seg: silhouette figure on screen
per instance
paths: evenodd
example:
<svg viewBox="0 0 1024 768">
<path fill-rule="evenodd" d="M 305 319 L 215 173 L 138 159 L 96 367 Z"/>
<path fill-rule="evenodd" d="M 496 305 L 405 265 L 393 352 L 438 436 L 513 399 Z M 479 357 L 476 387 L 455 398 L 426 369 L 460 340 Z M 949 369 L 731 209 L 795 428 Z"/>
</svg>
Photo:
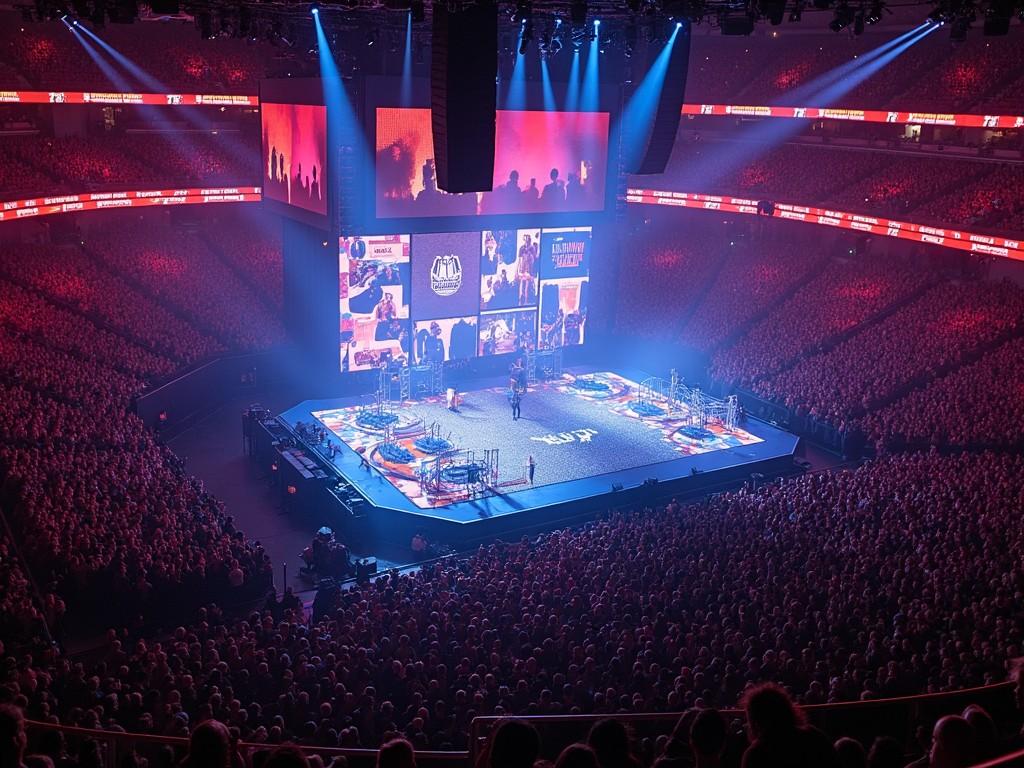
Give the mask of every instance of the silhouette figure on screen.
<svg viewBox="0 0 1024 768">
<path fill-rule="evenodd" d="M 557 168 L 552 168 L 549 175 L 551 182 L 544 187 L 542 195 L 542 201 L 549 207 L 560 207 L 565 201 L 565 194 L 564 183 L 559 177 L 559 172 Z"/>
<path fill-rule="evenodd" d="M 541 192 L 537 186 L 537 181 L 535 177 L 531 178 L 529 187 L 524 191 L 524 195 L 527 201 L 527 206 L 534 206 L 538 200 Z"/>
<path fill-rule="evenodd" d="M 321 200 L 320 185 L 318 179 L 316 166 L 313 166 L 312 171 L 312 183 L 310 187 L 310 198 L 316 200 Z"/>
<path fill-rule="evenodd" d="M 283 152 L 278 156 L 279 166 L 279 172 L 277 177 L 278 181 L 282 183 L 286 182 L 287 178 L 285 171 L 285 156 Z"/>
<path fill-rule="evenodd" d="M 412 181 L 414 177 L 414 154 L 409 146 L 403 140 L 397 140 L 386 147 L 377 152 L 377 165 L 378 187 L 379 193 L 383 198 L 391 200 L 408 200 L 412 198 Z"/>
<path fill-rule="evenodd" d="M 270 179 L 275 182 L 278 181 L 277 151 L 276 146 L 275 145 L 272 149 L 270 165 Z"/>
</svg>

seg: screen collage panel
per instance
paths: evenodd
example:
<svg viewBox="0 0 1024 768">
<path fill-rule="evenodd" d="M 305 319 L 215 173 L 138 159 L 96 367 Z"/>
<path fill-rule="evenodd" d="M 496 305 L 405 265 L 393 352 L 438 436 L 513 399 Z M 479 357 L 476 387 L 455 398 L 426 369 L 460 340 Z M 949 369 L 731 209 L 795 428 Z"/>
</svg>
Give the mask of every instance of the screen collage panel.
<svg viewBox="0 0 1024 768">
<path fill-rule="evenodd" d="M 490 215 L 530 213 L 602 211 L 604 207 L 609 133 L 609 113 L 603 112 L 496 111 L 495 161 L 492 192 L 451 194 L 438 190 L 436 183 L 430 109 L 378 107 L 376 113 L 376 214 L 380 218 Z"/>
<path fill-rule="evenodd" d="M 406 360 L 410 351 L 410 239 L 408 235 L 389 235 L 374 237 L 341 238 L 339 245 L 340 368 L 343 372 L 365 370 L 388 362 Z"/>
<path fill-rule="evenodd" d="M 263 161 L 263 197 L 323 215 L 327 214 L 326 148 L 327 144 L 326 109 L 323 105 L 281 104 L 264 102 L 261 106 Z"/>
<path fill-rule="evenodd" d="M 340 363 L 342 372 L 364 370 L 392 362 L 415 365 L 583 344 L 586 317 L 591 241 L 591 227 L 543 229 L 538 228 L 342 238 L 339 243 Z"/>
</svg>

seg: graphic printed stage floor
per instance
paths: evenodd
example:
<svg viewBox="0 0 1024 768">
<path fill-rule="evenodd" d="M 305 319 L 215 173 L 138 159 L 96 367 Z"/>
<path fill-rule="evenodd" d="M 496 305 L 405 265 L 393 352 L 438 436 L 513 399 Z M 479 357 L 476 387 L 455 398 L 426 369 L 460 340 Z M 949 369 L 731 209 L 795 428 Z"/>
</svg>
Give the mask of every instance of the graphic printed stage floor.
<svg viewBox="0 0 1024 768">
<path fill-rule="evenodd" d="M 360 413 L 367 410 L 367 399 L 305 401 L 281 415 L 289 423 L 318 421 L 330 432 L 329 436 L 341 449 L 333 465 L 379 506 L 464 522 L 607 493 L 615 483 L 634 488 L 653 476 L 665 481 L 793 454 L 795 437 L 756 420 L 732 430 L 715 421 L 702 430 L 691 427 L 687 412 L 643 417 L 636 412 L 637 382 L 613 372 L 595 372 L 532 385 L 522 399 L 522 417 L 514 422 L 506 387 L 494 387 L 464 393 L 458 413 L 447 410 L 443 396 L 395 406 L 395 445 L 383 452 L 384 431 L 360 422 Z M 465 487 L 452 484 L 442 492 L 424 488 L 420 475 L 422 463 L 432 461 L 431 455 L 417 445 L 435 424 L 435 433 L 460 449 L 473 450 L 478 458 L 486 450 L 497 450 L 498 482 L 474 496 L 465 495 Z M 531 455 L 536 467 L 533 487 L 527 482 L 527 466 Z M 359 467 L 363 455 L 373 468 Z"/>
</svg>

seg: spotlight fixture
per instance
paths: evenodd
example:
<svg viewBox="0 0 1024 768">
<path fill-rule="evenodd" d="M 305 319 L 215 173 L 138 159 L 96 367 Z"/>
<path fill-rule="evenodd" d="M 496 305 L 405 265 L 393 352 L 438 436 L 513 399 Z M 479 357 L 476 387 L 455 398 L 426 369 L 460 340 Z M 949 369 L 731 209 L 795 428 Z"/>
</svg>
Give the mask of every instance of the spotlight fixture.
<svg viewBox="0 0 1024 768">
<path fill-rule="evenodd" d="M 314 16 L 318 16 L 320 12 L 319 4 L 314 2 L 310 8 L 310 13 Z"/>
<path fill-rule="evenodd" d="M 533 24 L 532 19 L 524 19 L 522 32 L 520 36 L 520 41 L 518 51 L 519 55 L 524 55 L 528 52 L 529 45 L 533 38 Z"/>
<path fill-rule="evenodd" d="M 866 15 L 865 20 L 868 25 L 872 25 L 876 24 L 881 20 L 883 12 L 886 10 L 886 4 L 881 0 L 875 0 L 870 7 Z"/>
<path fill-rule="evenodd" d="M 511 18 L 514 23 L 525 23 L 527 20 L 532 18 L 532 4 L 531 0 L 518 0 L 515 9 L 512 14 Z"/>
<path fill-rule="evenodd" d="M 367 34 L 366 39 L 366 45 L 371 48 L 377 41 L 378 35 L 376 30 L 372 30 Z"/>
</svg>

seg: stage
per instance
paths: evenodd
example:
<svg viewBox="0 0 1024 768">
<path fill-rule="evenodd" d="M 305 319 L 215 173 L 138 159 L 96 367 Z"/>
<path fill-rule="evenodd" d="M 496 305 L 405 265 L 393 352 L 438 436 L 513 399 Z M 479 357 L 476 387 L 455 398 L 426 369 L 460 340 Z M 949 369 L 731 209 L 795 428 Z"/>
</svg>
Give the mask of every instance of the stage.
<svg viewBox="0 0 1024 768">
<path fill-rule="evenodd" d="M 374 507 L 373 527 L 388 538 L 401 538 L 417 528 L 448 541 L 466 541 L 566 520 L 589 511 L 665 493 L 691 492 L 748 478 L 754 471 L 768 476 L 791 468 L 797 437 L 752 418 L 731 428 L 716 418 L 696 427 L 685 404 L 638 407 L 639 372 L 579 371 L 556 380 L 531 384 L 521 401 L 521 419 L 513 420 L 506 381 L 463 393 L 457 412 L 448 410 L 443 396 L 392 404 L 382 418 L 372 397 L 307 400 L 284 412 L 279 418 L 294 430 L 311 425 L 326 428 L 326 441 L 313 447 L 323 457 L 333 445 L 336 453 L 329 465 L 357 488 Z M 531 457 L 535 468 L 532 485 L 527 472 Z M 466 466 L 479 472 L 467 479 Z"/>
</svg>

